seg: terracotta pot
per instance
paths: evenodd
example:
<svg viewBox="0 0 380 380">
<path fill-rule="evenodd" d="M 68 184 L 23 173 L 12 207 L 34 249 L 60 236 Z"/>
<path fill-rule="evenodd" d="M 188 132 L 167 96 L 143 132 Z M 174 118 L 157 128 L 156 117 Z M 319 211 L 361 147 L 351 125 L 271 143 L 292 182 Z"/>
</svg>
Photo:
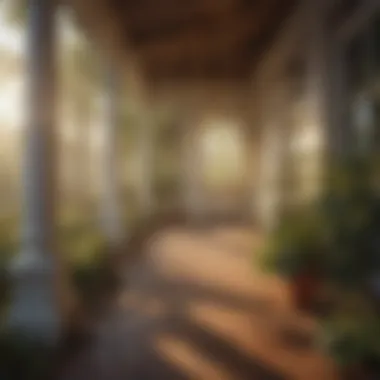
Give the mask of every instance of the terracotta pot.
<svg viewBox="0 0 380 380">
<path fill-rule="evenodd" d="M 301 273 L 293 278 L 291 284 L 291 290 L 294 303 L 297 309 L 305 311 L 311 311 L 315 305 L 317 297 L 318 292 L 320 288 L 320 281 L 319 277 L 314 274 L 308 273 Z"/>
</svg>

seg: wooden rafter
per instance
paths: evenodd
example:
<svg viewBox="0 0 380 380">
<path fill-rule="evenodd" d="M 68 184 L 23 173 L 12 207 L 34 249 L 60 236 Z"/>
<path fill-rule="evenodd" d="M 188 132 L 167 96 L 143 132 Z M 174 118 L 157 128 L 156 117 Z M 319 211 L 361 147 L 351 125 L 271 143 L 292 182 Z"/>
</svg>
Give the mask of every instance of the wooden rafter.
<svg viewBox="0 0 380 380">
<path fill-rule="evenodd" d="M 238 3 L 236 0 L 197 0 L 189 1 L 165 0 L 158 1 L 146 0 L 130 2 L 121 0 L 115 0 L 115 2 L 120 3 L 119 9 L 123 9 L 124 14 L 129 26 L 133 30 L 156 30 L 168 24 L 186 23 L 188 21 L 192 22 L 200 17 L 213 17 L 232 12 Z"/>
<path fill-rule="evenodd" d="M 168 62 L 186 61 L 190 59 L 203 59 L 203 57 L 217 57 L 225 55 L 232 51 L 235 46 L 243 46 L 247 39 L 258 38 L 263 25 L 269 15 L 267 7 L 261 6 L 256 12 L 240 15 L 234 18 L 228 17 L 223 17 L 206 29 L 200 28 L 192 30 L 187 30 L 170 37 L 162 39 L 157 38 L 151 41 L 151 43 L 137 47 L 137 52 L 147 61 L 153 61 L 157 62 L 161 61 Z"/>
<path fill-rule="evenodd" d="M 281 21 L 286 15 L 289 8 L 296 0 L 65 0 L 74 3 L 82 3 L 88 15 L 96 4 L 104 4 L 114 16 L 114 25 L 110 22 L 108 26 L 101 27 L 104 32 L 98 33 L 100 37 L 106 33 L 111 35 L 109 39 L 117 34 L 124 34 L 126 56 L 134 55 L 149 78 L 182 78 L 210 77 L 247 78 L 254 62 L 272 39 Z M 95 12 L 100 20 L 103 16 L 99 12 Z"/>
</svg>

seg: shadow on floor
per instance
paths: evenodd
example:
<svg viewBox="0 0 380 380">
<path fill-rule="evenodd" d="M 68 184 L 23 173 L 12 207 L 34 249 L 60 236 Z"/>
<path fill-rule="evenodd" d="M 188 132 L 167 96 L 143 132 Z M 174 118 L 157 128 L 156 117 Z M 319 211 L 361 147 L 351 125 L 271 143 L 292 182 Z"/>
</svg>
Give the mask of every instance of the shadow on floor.
<svg viewBox="0 0 380 380">
<path fill-rule="evenodd" d="M 263 363 L 254 353 L 236 346 L 234 339 L 230 340 L 216 330 L 207 329 L 199 320 L 194 320 L 189 312 L 189 305 L 200 303 L 215 307 L 214 319 L 223 321 L 223 312 L 219 315 L 220 309 L 244 314 L 249 319 L 251 315 L 254 324 L 258 319 L 262 321 L 273 320 L 277 326 L 283 315 L 277 315 L 276 306 L 272 299 L 263 293 L 252 291 L 247 295 L 229 290 L 227 286 L 218 287 L 218 284 L 206 283 L 198 280 L 196 274 L 202 263 L 195 267 L 195 278 L 170 277 L 170 273 L 162 272 L 157 268 L 154 260 L 149 260 L 149 251 L 146 257 L 140 256 L 138 264 L 128 270 L 133 273 L 125 280 L 120 298 L 125 298 L 125 302 L 119 302 L 107 317 L 105 325 L 86 354 L 87 358 L 77 360 L 72 371 L 59 380 L 83 380 L 89 378 L 96 380 L 222 380 L 289 380 L 285 375 L 272 365 Z M 295 331 L 280 331 L 278 344 L 290 349 L 309 349 L 306 339 L 296 327 Z M 159 339 L 172 341 L 171 350 L 175 360 L 157 345 Z M 187 348 L 190 356 L 190 365 L 180 359 L 181 346 Z M 201 358 L 205 360 L 210 367 L 221 373 L 223 377 L 218 377 L 216 372 L 206 370 L 202 367 Z M 248 334 L 244 327 L 237 330 L 239 334 Z M 143 233 L 139 244 L 147 243 Z M 159 305 L 158 310 L 152 310 L 151 303 Z M 158 260 L 172 260 L 164 256 Z M 227 251 L 236 249 L 228 246 Z M 209 244 L 214 244 L 211 237 Z M 223 283 L 223 277 L 219 280 Z"/>
<path fill-rule="evenodd" d="M 228 307 L 237 311 L 242 311 L 269 317 L 274 311 L 274 306 L 270 299 L 262 297 L 259 295 L 247 296 L 223 289 L 219 289 L 211 285 L 184 279 L 180 279 L 165 277 L 159 273 L 151 272 L 149 276 L 152 282 L 150 286 L 138 288 L 138 293 L 141 299 L 145 299 L 156 298 L 163 299 L 169 303 L 178 303 L 182 304 L 197 300 L 201 300 L 209 303 Z"/>
<path fill-rule="evenodd" d="M 184 317 L 173 317 L 169 324 L 168 332 L 185 341 L 195 349 L 200 355 L 213 361 L 218 366 L 224 369 L 229 374 L 231 374 L 233 379 L 246 380 L 286 380 L 285 376 L 279 372 L 265 364 L 258 359 L 247 355 L 247 353 L 243 351 L 224 338 L 209 330 L 204 328 L 197 324 L 190 321 Z"/>
</svg>

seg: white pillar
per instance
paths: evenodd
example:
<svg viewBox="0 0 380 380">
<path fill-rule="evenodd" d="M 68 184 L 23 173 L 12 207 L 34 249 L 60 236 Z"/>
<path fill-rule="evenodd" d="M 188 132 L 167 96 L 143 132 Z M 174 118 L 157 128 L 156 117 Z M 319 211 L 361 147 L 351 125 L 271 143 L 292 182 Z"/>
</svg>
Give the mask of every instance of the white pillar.
<svg viewBox="0 0 380 380">
<path fill-rule="evenodd" d="M 75 146 L 74 160 L 72 169 L 76 172 L 74 173 L 75 199 L 75 204 L 78 208 L 75 212 L 82 214 L 90 211 L 89 207 L 91 198 L 89 184 L 90 186 L 90 169 L 91 161 L 90 163 L 91 137 L 91 116 L 90 114 L 91 110 L 85 107 L 80 110 L 77 110 L 76 118 Z"/>
<path fill-rule="evenodd" d="M 152 213 L 154 205 L 153 194 L 153 177 L 154 173 L 153 169 L 154 159 L 154 148 L 155 132 L 152 124 L 150 118 L 146 115 L 147 111 L 145 110 L 142 122 L 139 126 L 139 149 L 140 163 L 139 182 L 140 180 L 139 192 L 140 204 L 141 210 L 145 216 L 147 216 Z"/>
<path fill-rule="evenodd" d="M 120 127 L 120 90 L 116 68 L 110 66 L 107 71 L 106 92 L 106 104 L 104 126 L 104 138 L 103 177 L 102 184 L 103 188 L 102 207 L 102 222 L 105 235 L 111 245 L 116 246 L 122 241 L 124 234 L 122 219 L 122 208 L 120 204 L 120 182 L 119 171 L 120 167 L 119 156 L 118 132 Z"/>
<path fill-rule="evenodd" d="M 184 207 L 186 215 L 191 218 L 197 219 L 202 216 L 203 209 L 201 189 L 202 157 L 201 158 L 199 135 L 195 129 L 197 126 L 195 123 L 184 126 L 182 137 L 182 149 L 183 171 L 182 188 L 184 199 Z"/>
<path fill-rule="evenodd" d="M 55 227 L 54 212 L 56 176 L 57 169 L 55 159 L 55 117 L 54 59 L 55 29 L 54 21 L 55 13 L 55 0 L 29 0 L 28 9 L 28 98 L 28 122 L 25 135 L 23 174 L 23 204 L 21 252 L 14 261 L 11 270 L 14 276 L 13 295 L 10 307 L 9 320 L 10 327 L 53 343 L 59 338 L 61 332 L 64 315 L 63 316 L 62 270 L 54 243 Z"/>
<path fill-rule="evenodd" d="M 263 94 L 264 102 L 262 106 L 263 117 L 261 118 L 263 131 L 260 141 L 260 158 L 259 181 L 260 185 L 258 201 L 259 203 L 258 207 L 260 215 L 259 217 L 264 228 L 270 230 L 276 226 L 280 219 L 285 205 L 285 195 L 284 180 L 287 173 L 286 163 L 286 159 L 288 147 L 288 135 L 289 131 L 288 114 L 288 94 L 287 96 L 288 85 L 287 81 L 283 79 L 278 79 L 270 83 L 268 88 Z"/>
<path fill-rule="evenodd" d="M 311 168 L 305 167 L 303 175 L 312 181 L 306 194 L 306 200 L 311 200 L 318 195 L 322 181 L 323 169 L 328 155 L 333 148 L 330 141 L 334 136 L 328 128 L 328 103 L 332 102 L 327 74 L 328 54 L 326 22 L 326 0 L 319 2 L 309 0 L 309 19 L 307 25 L 309 32 L 308 47 L 306 65 L 306 115 L 304 128 L 306 140 L 311 141 L 307 144 L 308 154 L 313 164 Z M 311 170 L 315 171 L 316 178 L 311 178 Z"/>
</svg>

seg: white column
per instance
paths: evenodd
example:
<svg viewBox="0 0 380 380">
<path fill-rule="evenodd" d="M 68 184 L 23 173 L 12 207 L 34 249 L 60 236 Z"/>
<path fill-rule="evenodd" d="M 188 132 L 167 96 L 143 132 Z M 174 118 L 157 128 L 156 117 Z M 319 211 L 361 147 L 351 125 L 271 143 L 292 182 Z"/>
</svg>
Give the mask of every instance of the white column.
<svg viewBox="0 0 380 380">
<path fill-rule="evenodd" d="M 198 127 L 195 123 L 186 125 L 183 129 L 182 142 L 183 177 L 182 184 L 183 184 L 184 208 L 188 217 L 196 219 L 200 218 L 202 215 L 203 208 L 201 192 L 201 178 L 200 173 L 202 173 L 202 162 L 200 148 L 199 133 L 194 129 Z"/>
<path fill-rule="evenodd" d="M 285 199 L 284 178 L 287 173 L 286 160 L 288 145 L 288 135 L 289 131 L 288 115 L 289 109 L 287 92 L 288 88 L 287 81 L 281 78 L 271 82 L 263 95 L 265 100 L 262 106 L 263 117 L 262 118 L 262 135 L 260 141 L 260 165 L 259 176 L 260 187 L 258 200 L 259 204 L 258 206 L 261 222 L 264 228 L 270 230 L 275 227 L 280 219 L 284 207 Z"/>
<path fill-rule="evenodd" d="M 319 3 L 309 0 L 310 13 L 308 27 L 310 36 L 308 42 L 309 42 L 307 54 L 306 77 L 306 89 L 309 108 L 308 108 L 310 128 L 315 127 L 319 129 L 324 126 L 325 118 L 326 117 L 325 110 L 326 92 L 325 94 L 326 76 L 326 54 L 325 37 L 326 31 L 324 27 L 325 22 L 323 1 Z"/>
<path fill-rule="evenodd" d="M 183 211 L 188 217 L 190 202 L 190 193 L 189 189 L 190 185 L 189 160 L 188 158 L 189 154 L 189 150 L 188 146 L 189 142 L 188 132 L 188 128 L 186 124 L 183 124 L 181 130 L 181 136 L 180 140 L 181 148 L 180 154 L 181 164 L 181 200 Z"/>
<path fill-rule="evenodd" d="M 148 111 L 147 110 L 143 111 L 144 116 L 141 123 L 139 126 L 139 145 L 140 167 L 140 173 L 139 181 L 140 179 L 139 193 L 141 210 L 145 216 L 147 216 L 152 213 L 154 205 L 153 204 L 153 179 L 154 149 L 155 131 L 150 119 L 147 115 Z"/>
<path fill-rule="evenodd" d="M 120 204 L 120 180 L 119 171 L 120 167 L 119 156 L 118 131 L 120 127 L 120 90 L 117 72 L 115 68 L 111 66 L 107 70 L 106 93 L 105 105 L 104 136 L 103 178 L 102 183 L 103 188 L 102 205 L 102 222 L 105 235 L 111 245 L 116 246 L 123 240 L 124 232 L 121 213 L 123 209 Z"/>
<path fill-rule="evenodd" d="M 90 128 L 91 119 L 90 110 L 83 108 L 81 110 L 77 110 L 76 118 L 75 146 L 74 160 L 72 169 L 76 172 L 74 173 L 75 199 L 75 205 L 79 208 L 75 211 L 79 214 L 89 212 L 90 199 L 91 199 L 89 186 L 90 182 L 90 161 L 91 127 Z"/>
<path fill-rule="evenodd" d="M 304 175 L 312 181 L 311 186 L 307 192 L 306 199 L 311 200 L 319 193 L 319 189 L 322 183 L 323 170 L 325 162 L 332 147 L 329 140 L 334 136 L 328 128 L 328 106 L 331 101 L 327 73 L 328 55 L 327 42 L 326 18 L 325 14 L 326 6 L 323 1 L 317 2 L 309 0 L 309 22 L 306 24 L 309 29 L 309 33 L 306 70 L 306 107 L 304 131 L 305 131 L 305 148 L 308 155 L 307 159 L 312 163 L 312 167 L 304 167 Z M 313 170 L 316 178 L 310 177 Z"/>
<path fill-rule="evenodd" d="M 28 0 L 28 93 L 27 104 L 29 108 L 25 139 L 23 173 L 23 203 L 21 251 L 13 263 L 11 270 L 14 276 L 13 295 L 10 308 L 9 321 L 10 327 L 53 343 L 60 337 L 64 315 L 63 304 L 62 270 L 54 243 L 55 227 L 54 212 L 56 176 L 55 147 L 55 114 L 54 61 L 55 27 L 54 22 L 56 2 L 51 0 Z"/>
</svg>

